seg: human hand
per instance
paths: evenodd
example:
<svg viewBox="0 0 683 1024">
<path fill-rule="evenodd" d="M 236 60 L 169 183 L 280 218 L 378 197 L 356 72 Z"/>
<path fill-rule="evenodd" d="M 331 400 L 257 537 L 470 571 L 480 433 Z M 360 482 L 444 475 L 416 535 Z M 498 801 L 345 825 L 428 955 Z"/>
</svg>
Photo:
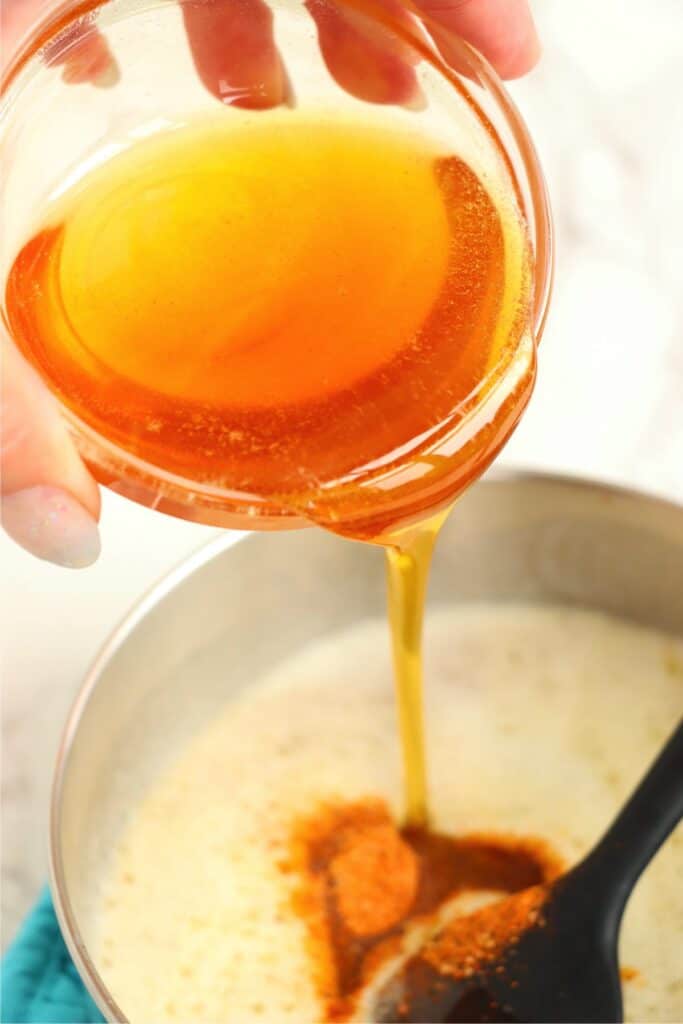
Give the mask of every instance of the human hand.
<svg viewBox="0 0 683 1024">
<path fill-rule="evenodd" d="M 3 331 L 0 321 L 2 364 L 0 403 L 2 411 L 1 465 L 2 525 L 11 537 L 34 555 L 63 566 L 84 567 L 96 560 L 100 547 L 97 523 L 100 507 L 98 487 L 79 456 L 53 399 L 36 372 L 29 366 Z"/>
<path fill-rule="evenodd" d="M 286 69 L 274 43 L 271 13 L 264 0 L 245 0 L 229 5 L 221 0 L 186 0 L 182 4 L 185 26 L 197 70 L 206 88 L 224 102 L 248 108 L 276 107 L 288 100 L 289 86 Z M 399 45 L 390 43 L 387 34 L 376 30 L 341 0 L 304 0 L 316 27 L 320 49 L 329 71 L 341 87 L 359 99 L 377 103 L 409 103 L 418 89 L 414 70 Z M 504 79 L 518 77 L 532 68 L 540 55 L 540 47 L 527 0 L 412 0 L 415 11 L 429 20 L 434 41 L 447 63 L 450 59 L 448 33 L 459 35 L 481 52 Z M 413 17 L 400 0 L 379 0 L 379 4 L 398 22 L 406 23 Z"/>
<path fill-rule="evenodd" d="M 271 12 L 264 0 L 241 0 L 237 3 L 226 3 L 222 0 L 180 0 L 188 40 L 198 72 L 206 88 L 226 103 L 254 109 L 274 107 L 288 100 L 289 86 L 285 67 L 274 42 Z M 413 69 L 395 44 L 391 46 L 385 34 L 378 34 L 342 0 L 304 0 L 316 27 L 321 51 L 331 74 L 344 89 L 361 99 L 379 103 L 408 102 L 417 85 Z M 449 61 L 447 33 L 459 35 L 482 53 L 503 78 L 515 78 L 531 70 L 540 55 L 540 46 L 527 0 L 411 0 L 415 12 L 430 20 L 435 44 Z M 99 80 L 116 66 L 104 39 L 86 21 L 86 31 L 60 60 L 67 81 Z M 11 55 L 19 39 L 40 14 L 54 6 L 54 0 L 6 0 L 0 7 L 1 26 L 5 60 Z M 400 0 L 376 0 L 394 19 L 404 23 L 413 17 Z"/>
<path fill-rule="evenodd" d="M 98 525 L 100 501 L 98 487 L 79 456 L 53 400 L 35 372 L 19 354 L 0 326 L 3 359 L 2 394 L 3 427 L 0 468 L 2 479 L 2 522 L 7 534 L 33 554 L 60 565 L 79 567 L 91 564 L 100 552 Z M 263 1 L 186 0 L 182 4 L 183 18 L 195 64 L 205 87 L 224 102 L 253 109 L 271 108 L 287 101 L 289 89 L 286 69 L 274 43 L 270 10 Z M 393 48 L 347 8 L 327 0 L 306 0 L 307 8 L 316 26 L 321 52 L 331 74 L 343 88 L 359 98 L 378 103 L 409 103 L 417 88 L 414 69 L 397 48 Z M 504 78 L 516 77 L 531 69 L 539 56 L 539 45 L 527 0 L 414 0 L 414 8 L 429 18 L 434 29 L 434 41 L 448 60 L 447 38 L 439 36 L 438 27 L 456 33 L 480 50 Z M 115 60 L 102 36 L 90 27 L 60 60 L 66 81 L 106 84 L 116 72 Z M 5 0 L 0 5 L 3 57 L 7 61 L 20 38 L 36 18 L 52 5 L 51 0 Z M 394 16 L 408 18 L 399 0 L 381 0 Z"/>
</svg>

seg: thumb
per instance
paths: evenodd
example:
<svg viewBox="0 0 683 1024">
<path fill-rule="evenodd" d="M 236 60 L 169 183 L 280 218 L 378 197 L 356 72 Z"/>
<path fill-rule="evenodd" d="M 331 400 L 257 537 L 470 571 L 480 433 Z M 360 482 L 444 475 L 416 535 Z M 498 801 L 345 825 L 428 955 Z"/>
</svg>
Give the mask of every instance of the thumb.
<svg viewBox="0 0 683 1024">
<path fill-rule="evenodd" d="M 36 373 L 25 361 L 0 327 L 3 370 L 1 387 L 2 431 L 0 459 L 2 504 L 0 509 L 3 528 L 14 540 L 37 557 L 68 567 L 88 566 L 98 558 L 100 543 L 97 522 L 100 506 L 98 487 L 80 458 L 51 396 Z"/>
</svg>

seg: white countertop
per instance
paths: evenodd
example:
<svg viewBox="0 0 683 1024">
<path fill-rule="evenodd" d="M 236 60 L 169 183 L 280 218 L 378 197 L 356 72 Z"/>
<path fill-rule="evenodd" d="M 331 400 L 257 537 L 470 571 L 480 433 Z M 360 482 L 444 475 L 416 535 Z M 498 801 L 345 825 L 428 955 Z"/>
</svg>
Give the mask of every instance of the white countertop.
<svg viewBox="0 0 683 1024">
<path fill-rule="evenodd" d="M 556 219 L 558 252 L 555 295 L 540 355 L 540 377 L 531 408 L 500 461 L 508 465 L 576 472 L 636 486 L 683 501 L 683 156 L 683 107 L 680 102 L 680 65 L 683 58 L 683 4 L 678 0 L 661 0 L 649 5 L 633 0 L 536 0 L 535 6 L 546 53 L 539 69 L 512 89 L 536 141 L 547 175 Z M 46 877 L 46 834 L 49 782 L 59 734 L 68 708 L 87 667 L 106 635 L 141 593 L 161 575 L 215 532 L 145 510 L 106 492 L 101 530 L 104 550 L 97 566 L 73 573 L 33 560 L 1 535 L 3 655 L 2 759 L 3 840 L 2 939 L 6 943 Z"/>
</svg>

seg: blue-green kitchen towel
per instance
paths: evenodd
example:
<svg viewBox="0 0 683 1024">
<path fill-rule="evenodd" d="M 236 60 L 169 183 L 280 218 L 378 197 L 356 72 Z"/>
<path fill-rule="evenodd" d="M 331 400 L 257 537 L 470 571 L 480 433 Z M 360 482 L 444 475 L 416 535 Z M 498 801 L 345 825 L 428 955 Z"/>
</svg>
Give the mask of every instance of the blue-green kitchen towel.
<svg viewBox="0 0 683 1024">
<path fill-rule="evenodd" d="M 104 1019 L 84 987 L 62 938 L 47 887 L 2 960 L 1 1021 L 5 1024 L 22 1024 L 27 1021 L 42 1024 L 98 1024 Z"/>
</svg>

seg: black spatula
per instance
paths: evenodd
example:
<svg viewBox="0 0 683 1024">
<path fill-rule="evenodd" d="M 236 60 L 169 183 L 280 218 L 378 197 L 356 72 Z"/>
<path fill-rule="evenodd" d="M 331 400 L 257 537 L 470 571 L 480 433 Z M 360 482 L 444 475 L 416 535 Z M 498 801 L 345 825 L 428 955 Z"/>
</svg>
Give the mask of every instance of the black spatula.
<svg viewBox="0 0 683 1024">
<path fill-rule="evenodd" d="M 683 816 L 683 720 L 605 835 L 584 861 L 549 886 L 538 919 L 498 956 L 480 965 L 470 976 L 457 978 L 437 971 L 422 952 L 413 956 L 382 990 L 376 1004 L 376 1021 L 449 1022 L 511 1021 L 528 1022 L 618 1022 L 623 1020 L 622 1000 L 617 951 L 619 930 L 624 908 L 638 878 Z M 683 899 L 681 892 L 671 894 L 671 899 Z"/>
</svg>

